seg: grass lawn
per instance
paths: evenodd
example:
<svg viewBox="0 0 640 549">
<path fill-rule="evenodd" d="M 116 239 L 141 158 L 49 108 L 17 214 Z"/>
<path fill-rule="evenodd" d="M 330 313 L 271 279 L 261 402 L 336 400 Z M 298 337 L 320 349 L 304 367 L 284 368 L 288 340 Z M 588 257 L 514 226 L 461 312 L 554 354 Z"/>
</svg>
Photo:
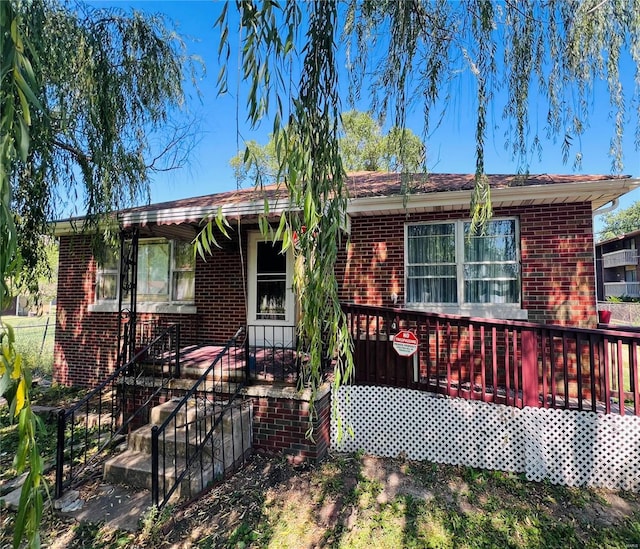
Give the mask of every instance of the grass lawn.
<svg viewBox="0 0 640 549">
<path fill-rule="evenodd" d="M 51 376 L 53 365 L 53 353 L 55 329 L 55 314 L 37 317 L 17 316 L 3 316 L 2 320 L 14 328 L 16 336 L 16 345 L 27 365 L 38 375 Z"/>
<path fill-rule="evenodd" d="M 325 547 L 340 549 L 429 548 L 513 548 L 518 549 L 575 548 L 601 548 L 640 549 L 640 494 L 617 491 L 565 487 L 527 481 L 522 475 L 408 460 L 381 458 L 358 454 L 334 454 L 316 466 L 296 468 L 280 457 L 254 456 L 246 468 L 187 506 L 167 508 L 159 518 L 148 512 L 140 517 L 142 529 L 135 533 L 112 529 L 100 523 L 84 523 L 46 511 L 42 523 L 42 546 L 53 549 L 90 547 L 95 548 L 275 548 L 291 549 Z M 0 409 L 0 484 L 14 475 L 11 464 L 16 442 L 16 429 L 5 407 Z M 26 353 L 35 348 L 37 357 L 44 333 L 42 318 L 13 317 Z M 63 406 L 79 397 L 81 392 L 55 386 L 34 391 L 34 402 Z M 55 449 L 55 424 L 46 422 L 39 436 L 46 462 L 52 460 Z M 0 548 L 10 547 L 15 514 L 0 508 Z M 39 333 L 27 345 L 27 331 L 37 329 Z M 48 339 L 53 339 L 53 323 L 50 319 Z M 85 487 L 85 500 L 93 494 Z M 97 491 L 100 480 L 96 480 L 92 489 Z"/>
<path fill-rule="evenodd" d="M 136 533 L 110 529 L 100 524 L 78 523 L 71 519 L 48 514 L 43 521 L 43 545 L 52 548 L 100 547 L 245 548 L 307 548 L 324 547 L 352 549 L 415 548 L 634 548 L 640 545 L 640 498 L 638 494 L 581 488 L 570 488 L 526 481 L 519 475 L 468 468 L 359 455 L 336 454 L 317 466 L 304 469 L 295 468 L 279 457 L 254 456 L 247 467 L 188 506 L 167 509 L 157 521 L 150 520 L 151 514 L 141 516 L 142 530 Z M 4 542 L 2 531 L 11 532 L 11 517 L 3 518 L 0 511 L 0 548 Z"/>
</svg>

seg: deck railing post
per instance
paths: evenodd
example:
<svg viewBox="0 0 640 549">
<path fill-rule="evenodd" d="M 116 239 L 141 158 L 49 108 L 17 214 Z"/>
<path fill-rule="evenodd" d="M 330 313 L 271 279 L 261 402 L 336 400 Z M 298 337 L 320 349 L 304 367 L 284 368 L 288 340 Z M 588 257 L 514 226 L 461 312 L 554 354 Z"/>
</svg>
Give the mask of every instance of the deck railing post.
<svg viewBox="0 0 640 549">
<path fill-rule="evenodd" d="M 522 382 L 523 406 L 535 407 L 539 407 L 538 360 L 536 331 L 530 329 L 526 329 L 521 332 Z"/>
<path fill-rule="evenodd" d="M 57 420 L 57 435 L 56 458 L 55 492 L 55 499 L 62 497 L 63 493 L 64 458 L 64 436 L 66 428 L 66 410 L 62 409 L 58 411 Z"/>
</svg>

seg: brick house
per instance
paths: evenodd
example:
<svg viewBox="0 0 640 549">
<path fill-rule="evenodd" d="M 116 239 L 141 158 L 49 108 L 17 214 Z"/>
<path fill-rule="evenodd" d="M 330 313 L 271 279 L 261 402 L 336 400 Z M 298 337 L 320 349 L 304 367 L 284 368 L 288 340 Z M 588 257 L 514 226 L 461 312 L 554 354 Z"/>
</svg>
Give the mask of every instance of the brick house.
<svg viewBox="0 0 640 549">
<path fill-rule="evenodd" d="M 494 214 L 482 234 L 470 234 L 469 208 L 474 175 L 434 174 L 410 178 L 406 194 L 399 174 L 357 173 L 348 176 L 349 200 L 344 239 L 335 268 L 340 294 L 354 338 L 355 384 L 409 388 L 518 407 L 573 407 L 633 413 L 620 404 L 630 399 L 635 415 L 640 415 L 637 381 L 627 388 L 621 364 L 609 371 L 612 332 L 580 329 L 597 327 L 593 216 L 599 208 L 640 185 L 640 180 L 626 177 L 553 175 L 522 176 L 488 175 Z M 119 366 L 109 401 L 125 403 L 112 418 L 137 417 L 135 408 L 172 406 L 177 398 L 186 407 L 198 383 L 211 379 L 209 389 L 199 391 L 201 401 L 231 410 L 237 397 L 250 409 L 249 437 L 241 436 L 241 457 L 247 448 L 284 454 L 294 461 L 321 458 L 331 445 L 332 393 L 326 383 L 314 396 L 309 389 L 298 391 L 288 368 L 305 359 L 296 353 L 296 299 L 292 291 L 293 251 L 282 254 L 280 245 L 262 240 L 257 223 L 268 201 L 270 221 L 276 222 L 289 201 L 276 186 L 236 191 L 122 210 L 114 215 L 121 233 L 121 253 L 93 253 L 91 236 L 75 232 L 72 220 L 55 224 L 60 243 L 54 366 L 54 378 L 63 384 L 95 386 Z M 147 366 L 135 351 L 123 360 L 123 317 L 128 315 L 134 344 L 138 328 L 166 326 L 165 333 L 180 327 L 175 364 L 180 364 L 161 385 L 146 384 Z M 190 244 L 205 218 L 221 210 L 230 224 L 229 239 L 221 235 L 207 260 L 194 256 Z M 393 353 L 398 333 L 394 318 L 401 316 L 422 341 L 412 356 Z M 242 346 L 223 347 L 227 360 L 214 377 L 209 349 L 216 349 L 242 331 Z M 620 333 L 615 335 L 618 357 L 624 348 L 638 349 L 635 334 Z M 62 493 L 62 459 L 57 469 L 56 494 Z M 151 450 L 155 465 L 171 446 L 162 444 L 166 451 Z M 637 357 L 632 358 L 628 371 L 637 379 Z M 151 483 L 152 500 L 158 502 L 159 485 Z M 100 391 L 98 409 L 107 400 Z M 59 454 L 67 442 L 59 437 Z M 310 424 L 311 399 L 316 409 Z M 168 463 L 179 463 L 175 454 Z"/>
<path fill-rule="evenodd" d="M 593 227 L 594 211 L 639 185 L 640 180 L 625 177 L 558 175 L 517 176 L 489 175 L 494 215 L 484 234 L 468 238 L 472 175 L 440 174 L 413 177 L 405 200 L 399 174 L 358 173 L 349 175 L 348 238 L 336 266 L 342 301 L 360 304 L 393 306 L 478 317 L 527 320 L 541 323 L 595 327 L 597 322 Z M 248 189 L 128 209 L 115 214 L 122 229 L 139 228 L 137 310 L 139 320 L 160 319 L 163 323 L 177 322 L 181 324 L 183 345 L 225 340 L 246 323 L 257 340 L 276 341 L 284 347 L 294 345 L 295 299 L 291 293 L 292 259 L 261 239 L 256 220 L 268 199 L 274 221 L 287 203 L 282 191 L 273 186 L 259 191 Z M 112 257 L 99 262 L 92 252 L 91 237 L 75 232 L 70 221 L 55 224 L 60 243 L 54 377 L 61 383 L 93 385 L 115 367 L 118 330 L 118 262 Z M 220 208 L 232 225 L 229 239 L 219 236 L 220 248 L 214 248 L 210 258 L 193 260 L 187 244 L 195 237 L 201 219 Z"/>
</svg>

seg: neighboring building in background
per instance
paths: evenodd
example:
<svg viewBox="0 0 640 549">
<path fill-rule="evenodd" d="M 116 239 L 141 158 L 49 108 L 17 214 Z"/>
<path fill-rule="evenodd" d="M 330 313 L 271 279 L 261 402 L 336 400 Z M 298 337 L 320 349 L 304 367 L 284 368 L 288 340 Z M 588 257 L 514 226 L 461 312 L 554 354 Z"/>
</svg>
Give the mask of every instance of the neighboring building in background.
<svg viewBox="0 0 640 549">
<path fill-rule="evenodd" d="M 640 298 L 640 229 L 632 232 L 599 242 L 595 246 L 597 286 L 597 301 L 604 301 L 609 297 L 619 298 L 623 297 L 630 298 Z"/>
<path fill-rule="evenodd" d="M 10 301 L 6 308 L 0 312 L 1 316 L 27 316 L 29 307 L 28 298 L 25 296 L 19 295 L 21 296 L 14 296 Z"/>
</svg>

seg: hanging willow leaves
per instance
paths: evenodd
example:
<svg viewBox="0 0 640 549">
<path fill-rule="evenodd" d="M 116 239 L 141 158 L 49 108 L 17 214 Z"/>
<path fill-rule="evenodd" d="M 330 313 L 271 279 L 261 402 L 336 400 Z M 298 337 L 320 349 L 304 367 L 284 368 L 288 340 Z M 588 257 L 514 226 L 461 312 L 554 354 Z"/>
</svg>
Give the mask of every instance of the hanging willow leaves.
<svg viewBox="0 0 640 549">
<path fill-rule="evenodd" d="M 114 210 L 149 200 L 150 173 L 173 169 L 183 164 L 193 142 L 194 123 L 184 108 L 184 79 L 195 76 L 195 64 L 187 55 L 185 45 L 163 17 L 114 9 L 93 9 L 79 2 L 70 7 L 55 0 L 35 0 L 27 2 L 10 0 L 3 3 L 20 16 L 23 40 L 31 45 L 21 72 L 15 74 L 15 97 L 2 110 L 3 116 L 19 115 L 11 134 L 2 136 L 16 145 L 10 165 L 12 175 L 11 218 L 15 221 L 25 283 L 35 287 L 34 274 L 43 258 L 41 235 L 50 233 L 48 222 L 62 215 L 83 215 L 89 228 L 94 228 Z M 23 106 L 28 103 L 40 106 L 29 118 Z M 31 85 L 35 74 L 39 85 Z"/>
<path fill-rule="evenodd" d="M 374 112 L 393 115 L 396 126 L 405 126 L 407 105 L 423 105 L 426 137 L 440 122 L 444 111 L 459 103 L 451 101 L 453 93 L 464 86 L 474 86 L 476 101 L 464 111 L 475 112 L 476 167 L 476 188 L 471 208 L 478 227 L 491 215 L 490 194 L 483 175 L 492 168 L 485 165 L 484 154 L 489 108 L 502 113 L 507 129 L 505 144 L 518 164 L 519 171 L 526 173 L 530 154 L 541 154 L 541 136 L 561 140 L 566 162 L 573 156 L 574 167 L 579 169 L 582 153 L 575 149 L 587 128 L 591 109 L 602 109 L 603 105 L 593 105 L 594 88 L 604 81 L 609 95 L 609 113 L 613 126 L 610 150 L 602 152 L 610 155 L 612 173 L 619 173 L 623 168 L 623 133 L 626 116 L 631 115 L 635 128 L 635 147 L 640 149 L 640 0 L 580 0 L 516 1 L 464 0 L 459 2 L 417 0 L 411 2 L 350 0 L 343 35 L 349 53 L 352 96 L 359 98 L 368 92 Z M 619 66 L 625 56 L 634 68 L 635 89 L 622 89 Z M 548 123 L 543 127 L 530 123 L 530 106 L 534 100 L 538 109 L 546 109 Z"/>
<path fill-rule="evenodd" d="M 219 56 L 225 68 L 220 71 L 219 92 L 227 90 L 229 52 L 237 45 L 240 52 L 240 73 L 248 85 L 247 118 L 256 126 L 266 115 L 272 118 L 277 180 L 287 187 L 292 207 L 284 216 L 291 243 L 303 224 L 308 230 L 296 248 L 296 285 L 301 311 L 300 340 L 312 359 L 304 373 L 315 387 L 324 349 L 336 350 L 339 359 L 335 379 L 338 386 L 350 371 L 350 346 L 343 328 L 333 267 L 347 204 L 338 140 L 339 114 L 338 49 L 344 48 L 348 59 L 350 96 L 355 102 L 369 96 L 371 111 L 381 119 L 390 115 L 402 137 L 408 109 L 420 104 L 424 112 L 425 138 L 440 124 L 456 87 L 472 86 L 475 91 L 474 114 L 476 150 L 476 183 L 471 206 L 474 228 L 481 228 L 492 214 L 490 190 L 486 179 L 485 142 L 489 135 L 488 114 L 500 96 L 506 98 L 501 108 L 509 129 L 504 141 L 525 174 L 529 153 L 541 154 L 541 134 L 565 141 L 567 157 L 588 126 L 589 102 L 595 83 L 603 79 L 607 83 L 614 126 L 610 152 L 613 172 L 622 169 L 622 133 L 626 113 L 631 111 L 636 123 L 635 146 L 640 148 L 640 0 L 559 0 L 517 2 L 424 0 L 350 0 L 344 5 L 334 1 L 298 2 L 237 0 L 236 6 L 240 15 L 238 45 L 233 42 L 226 5 L 216 24 L 220 29 Z M 547 126 L 532 128 L 529 119 L 529 101 L 547 98 Z M 620 84 L 620 61 L 626 54 L 635 66 L 635 90 L 623 90 Z M 579 165 L 582 151 L 576 150 L 573 163 Z"/>
<path fill-rule="evenodd" d="M 147 195 L 150 171 L 179 165 L 188 149 L 189 123 L 166 133 L 172 125 L 170 114 L 183 103 L 182 85 L 186 60 L 181 39 L 165 27 L 163 19 L 139 14 L 126 15 L 118 10 L 92 10 L 77 4 L 71 9 L 52 0 L 0 1 L 0 37 L 2 44 L 0 107 L 0 311 L 10 296 L 8 280 L 22 277 L 28 286 L 34 286 L 46 251 L 40 238 L 51 230 L 47 223 L 56 216 L 56 206 L 69 208 L 81 203 L 89 224 L 94 226 L 111 211 Z M 14 465 L 18 473 L 28 469 L 14 525 L 14 547 L 19 547 L 25 538 L 30 547 L 38 547 L 45 486 L 36 437 L 39 423 L 30 406 L 31 376 L 15 349 L 15 335 L 0 317 L 0 394 L 12 395 L 10 409 L 18 424 L 18 443 Z M 169 136 L 158 150 L 152 146 L 155 129 Z"/>
<path fill-rule="evenodd" d="M 341 236 L 347 197 L 344 182 L 345 175 L 338 147 L 340 132 L 340 102 L 338 94 L 337 45 L 334 39 L 338 34 L 338 3 L 333 1 L 264 3 L 246 0 L 236 3 L 240 12 L 241 62 L 243 76 L 248 82 L 247 117 L 255 125 L 267 114 L 273 117 L 273 130 L 268 153 L 279 183 L 286 186 L 291 208 L 284 212 L 276 229 L 267 222 L 266 212 L 258 219 L 261 230 L 266 237 L 282 239 L 283 250 L 291 250 L 295 257 L 294 284 L 299 310 L 298 335 L 299 350 L 307 356 L 300 382 L 312 389 L 313 400 L 323 379 L 322 370 L 333 359 L 336 387 L 350 376 L 353 368 L 350 340 L 338 298 L 338 287 L 334 272 Z M 228 35 L 228 19 L 225 11 L 218 21 L 223 42 Z M 227 41 L 218 48 L 227 58 L 230 45 Z M 259 184 L 262 172 L 256 171 L 255 181 Z M 306 45 L 304 49 L 298 48 L 300 38 Z M 310 420 L 315 417 L 312 401 Z M 294 78 L 298 78 L 297 85 L 291 85 Z M 294 65 L 300 70 L 293 74 Z M 252 154 L 248 146 L 246 156 Z"/>
<path fill-rule="evenodd" d="M 0 6 L 0 36 L 2 40 L 3 59 L 1 72 L 0 113 L 0 150 L 2 159 L 0 169 L 0 312 L 11 297 L 8 280 L 18 274 L 18 234 L 12 210 L 12 184 L 13 168 L 17 162 L 27 162 L 31 144 L 30 127 L 35 117 L 42 114 L 42 102 L 35 96 L 40 84 L 29 58 L 34 55 L 34 48 L 24 31 L 23 20 L 10 3 L 4 1 Z M 43 507 L 43 465 L 36 438 L 36 432 L 40 426 L 39 420 L 33 412 L 30 402 L 31 376 L 28 368 L 23 367 L 22 357 L 16 350 L 14 329 L 0 317 L 0 395 L 10 399 L 10 415 L 18 424 L 18 445 L 15 450 L 14 467 L 18 474 L 29 470 L 22 486 L 18 512 L 14 522 L 13 547 L 18 548 L 25 537 L 29 547 L 40 547 L 39 528 Z"/>
</svg>

